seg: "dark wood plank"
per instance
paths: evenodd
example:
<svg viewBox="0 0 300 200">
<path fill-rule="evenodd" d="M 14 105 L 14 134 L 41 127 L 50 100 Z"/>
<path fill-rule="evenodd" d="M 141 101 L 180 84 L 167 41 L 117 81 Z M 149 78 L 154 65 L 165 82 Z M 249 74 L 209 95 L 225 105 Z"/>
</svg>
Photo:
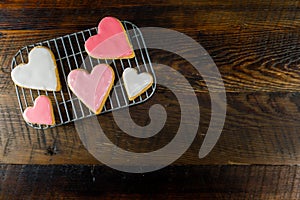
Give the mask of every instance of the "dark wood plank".
<svg viewBox="0 0 300 200">
<path fill-rule="evenodd" d="M 10 1 L 5 0 L 7 1 L 2 1 L 1 8 L 34 8 L 38 7 L 43 8 L 61 8 L 65 9 L 72 8 L 84 8 L 82 7 L 90 8 L 94 7 L 98 8 L 103 8 L 120 7 L 118 8 L 127 7 L 132 7 L 136 6 L 145 5 L 145 6 L 149 5 L 149 2 L 145 0 L 142 0 L 138 2 L 131 0 L 125 1 L 127 2 L 111 1 L 109 2 L 101 0 L 97 1 L 90 1 L 86 0 L 82 1 L 79 2 L 75 0 L 71 0 L 68 2 L 68 6 L 66 8 L 66 3 L 63 1 L 56 1 L 52 2 L 44 1 L 36 1 L 32 0 L 24 2 L 19 0 L 8 0 Z M 155 1 L 151 1 L 151 6 L 159 6 L 174 5 L 172 6 L 179 5 L 177 6 L 183 5 L 183 3 L 179 1 L 165 1 L 153 0 Z M 184 5 L 205 5 L 205 2 L 204 4 L 200 2 L 194 0 L 184 1 Z M 216 4 L 217 3 L 212 3 L 212 5 Z"/>
<path fill-rule="evenodd" d="M 63 198 L 82 199 L 92 198 L 93 199 L 120 199 L 181 199 L 185 198 L 196 199 L 299 199 L 299 166 L 262 166 L 258 165 L 246 166 L 225 165 L 191 166 L 180 167 L 176 166 L 166 168 L 158 172 L 142 174 L 131 174 L 119 172 L 106 167 L 81 165 L 63 165 L 59 166 L 55 165 L 46 166 L 36 165 L 0 165 L 1 179 L 1 198 L 36 199 L 46 198 L 53 199 Z"/>
<path fill-rule="evenodd" d="M 120 2 L 116 0 L 113 0 L 109 2 L 101 0 L 95 2 L 87 0 L 81 0 L 80 2 L 73 0 L 68 1 L 69 4 L 66 8 L 66 2 L 62 1 L 55 1 L 51 2 L 40 0 L 35 1 L 33 0 L 29 0 L 25 2 L 21 0 L 3 0 L 0 5 L 4 8 L 34 8 L 38 7 L 55 8 L 62 8 L 66 9 L 70 8 L 95 7 L 104 7 L 102 8 L 120 7 L 143 6 L 160 6 L 160 7 L 167 6 L 204 6 L 208 7 L 221 6 L 242 6 L 240 5 L 249 6 L 264 6 L 268 7 L 272 6 L 273 7 L 277 6 L 286 7 L 297 7 L 299 3 L 292 1 L 282 1 L 278 0 L 272 1 L 271 5 L 268 1 L 257 1 L 237 2 L 233 4 L 234 1 L 218 2 L 220 1 L 206 1 L 188 0 L 183 2 L 181 1 L 171 0 L 163 1 L 155 0 L 151 1 L 151 5 L 149 5 L 149 1 L 143 0 L 137 2 L 133 0 L 129 0 L 125 2 Z"/>
<path fill-rule="evenodd" d="M 300 106 L 299 93 L 262 93 L 227 93 L 228 107 L 225 125 L 220 139 L 214 149 L 208 157 L 200 160 L 197 156 L 207 130 L 210 118 L 210 99 L 208 93 L 199 93 L 198 98 L 200 105 L 201 114 L 200 125 L 196 139 L 190 149 L 175 163 L 180 165 L 191 164 L 224 164 L 229 163 L 252 164 L 298 164 L 300 159 L 299 154 L 299 122 L 300 115 L 298 111 Z M 42 164 L 100 164 L 87 152 L 82 144 L 72 123 L 64 126 L 42 131 L 33 129 L 26 126 L 22 118 L 15 100 L 13 105 L 0 107 L 2 116 L 0 126 L 2 135 L 1 136 L 0 150 L 1 154 L 0 159 L 3 163 L 14 163 L 25 164 L 29 163 Z M 165 107 L 169 115 L 166 123 L 164 127 L 157 136 L 146 140 L 140 139 L 136 139 L 127 135 L 119 129 L 110 113 L 98 117 L 101 126 L 112 142 L 127 150 L 134 151 L 145 152 L 160 148 L 169 143 L 177 132 L 179 120 L 179 106 L 176 100 L 167 100 L 172 97 L 172 93 L 164 88 L 158 88 L 157 92 L 148 102 L 131 108 L 131 113 L 134 121 L 141 126 L 145 125 L 149 122 L 148 109 L 151 105 L 161 102 Z M 58 152 L 53 156 L 45 155 L 48 147 L 55 145 Z M 11 101 L 10 96 L 0 96 L 3 102 Z"/>
<path fill-rule="evenodd" d="M 125 19 L 136 23 L 140 26 L 161 26 L 169 28 L 174 28 L 179 27 L 187 29 L 228 32 L 229 31 L 236 31 L 244 28 L 248 28 L 254 31 L 257 29 L 267 29 L 272 30 L 297 28 L 298 25 L 295 19 L 299 18 L 299 7 L 298 2 L 292 1 L 258 2 L 253 0 L 246 2 L 235 3 L 237 2 L 232 0 L 225 3 L 218 1 L 214 3 L 210 1 L 204 1 L 201 3 L 194 1 L 187 3 L 171 1 L 162 5 L 158 2 L 151 4 L 138 3 L 132 4 L 110 4 L 109 9 L 101 2 L 96 5 L 73 7 L 65 8 L 69 6 L 57 8 L 54 3 L 52 7 L 39 7 L 32 5 L 26 6 L 21 9 L 16 6 L 9 7 L 3 6 L 0 15 L 1 19 L 5 19 L 0 22 L 1 29 L 72 29 L 77 28 L 81 29 L 89 27 L 96 24 L 102 17 L 109 15 L 114 16 L 120 19 Z"/>
<path fill-rule="evenodd" d="M 295 44 L 299 43 L 300 40 L 298 31 L 292 31 L 287 33 L 275 32 L 264 32 L 253 34 L 249 37 L 250 31 L 239 32 L 239 41 L 236 40 L 236 34 L 218 34 L 200 35 L 196 32 L 190 32 L 189 35 L 193 38 L 198 38 L 198 42 L 205 48 L 214 60 L 222 76 L 225 86 L 227 92 L 255 92 L 259 91 L 274 92 L 278 91 L 280 92 L 289 91 L 294 92 L 299 91 L 300 85 L 300 78 L 298 66 L 300 62 L 298 58 L 299 48 L 295 48 Z M 23 46 L 54 38 L 70 33 L 67 29 L 59 31 L 2 31 L 2 45 L 0 48 L 2 69 L 0 74 L 1 80 L 0 84 L 1 92 L 6 93 L 12 91 L 11 87 L 13 86 L 10 80 L 10 66 L 12 58 L 17 51 Z M 152 62 L 169 65 L 183 74 L 191 83 L 196 91 L 202 92 L 205 88 L 206 84 L 199 73 L 186 61 L 178 56 L 167 52 L 158 51 L 151 51 L 151 56 Z M 189 46 L 187 46 L 182 51 L 189 51 Z"/>
</svg>

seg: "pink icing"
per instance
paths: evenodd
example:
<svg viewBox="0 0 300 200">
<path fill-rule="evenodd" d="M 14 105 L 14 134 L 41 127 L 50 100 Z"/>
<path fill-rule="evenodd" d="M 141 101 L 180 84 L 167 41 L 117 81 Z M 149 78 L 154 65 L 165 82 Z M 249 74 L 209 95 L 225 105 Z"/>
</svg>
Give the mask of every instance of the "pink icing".
<svg viewBox="0 0 300 200">
<path fill-rule="evenodd" d="M 133 51 L 131 46 L 128 41 L 125 31 L 121 23 L 118 19 L 111 17 L 104 17 L 100 22 L 98 26 L 98 34 L 90 37 L 85 43 L 85 48 L 88 53 L 93 57 L 98 58 L 116 58 L 129 57 L 133 57 Z"/>
<path fill-rule="evenodd" d="M 114 73 L 110 66 L 105 64 L 100 64 L 95 66 L 90 74 L 86 71 L 81 69 L 71 71 L 68 76 L 68 83 L 71 89 L 78 98 L 90 109 L 95 113 L 100 113 L 99 108 L 104 100 L 105 102 L 107 94 L 110 90 L 114 80 Z"/>
<path fill-rule="evenodd" d="M 47 96 L 41 95 L 35 99 L 34 105 L 35 106 L 26 108 L 23 114 L 25 121 L 36 124 L 40 124 L 51 125 L 54 123 L 53 112 L 52 105 L 50 100 Z"/>
</svg>

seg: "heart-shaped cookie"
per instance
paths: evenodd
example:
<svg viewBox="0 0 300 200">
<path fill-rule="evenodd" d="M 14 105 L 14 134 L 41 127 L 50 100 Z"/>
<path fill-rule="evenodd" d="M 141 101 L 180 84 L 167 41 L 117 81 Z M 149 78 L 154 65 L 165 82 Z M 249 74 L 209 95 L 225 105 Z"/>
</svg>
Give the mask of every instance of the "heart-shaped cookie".
<svg viewBox="0 0 300 200">
<path fill-rule="evenodd" d="M 97 114 L 100 113 L 106 100 L 113 85 L 115 77 L 113 69 L 109 65 L 105 64 L 100 64 L 95 66 L 90 74 L 84 69 L 76 69 L 71 71 L 68 76 L 68 84 L 70 88 L 77 97 L 92 111 Z"/>
<path fill-rule="evenodd" d="M 132 47 L 129 41 L 125 30 L 123 26 L 119 20 L 113 17 L 104 17 L 100 22 L 98 26 L 98 34 L 90 37 L 85 43 L 85 48 L 88 54 L 92 57 L 99 59 L 120 59 L 133 58 L 135 55 Z"/>
<path fill-rule="evenodd" d="M 11 77 L 15 84 L 21 87 L 32 89 L 52 91 L 60 91 L 61 87 L 56 63 L 55 58 L 51 50 L 45 47 L 41 46 L 37 46 L 30 51 L 28 57 L 29 62 L 26 64 L 22 63 L 14 68 L 11 73 Z"/>
<path fill-rule="evenodd" d="M 146 72 L 145 72 L 138 74 L 137 70 L 132 68 L 126 68 L 124 71 L 122 76 L 124 84 L 129 100 L 133 100 L 137 97 L 141 95 L 143 93 L 149 88 L 150 88 L 153 82 L 153 78 L 152 75 Z"/>
<path fill-rule="evenodd" d="M 26 108 L 23 114 L 23 116 L 24 120 L 30 123 L 36 124 L 53 125 L 55 124 L 53 109 L 50 99 L 46 96 L 45 95 L 41 95 L 35 99 L 34 105 L 35 106 Z"/>
</svg>

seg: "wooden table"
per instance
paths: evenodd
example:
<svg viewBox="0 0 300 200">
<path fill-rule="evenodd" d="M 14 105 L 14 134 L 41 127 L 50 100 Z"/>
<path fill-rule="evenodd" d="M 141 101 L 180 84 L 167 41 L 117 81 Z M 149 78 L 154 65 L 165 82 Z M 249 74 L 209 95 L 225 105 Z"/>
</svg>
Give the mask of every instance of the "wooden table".
<svg viewBox="0 0 300 200">
<path fill-rule="evenodd" d="M 52 3 L 29 0 L 24 2 L 18 1 L 2 1 L 0 16 L 0 115 L 0 153 L 1 199 L 30 199 L 85 198 L 122 199 L 135 198 L 148 199 L 152 198 L 173 199 L 189 198 L 218 199 L 299 199 L 300 130 L 300 58 L 300 1 L 217 1 L 128 1 L 122 4 L 117 1 L 56 1 Z M 206 134 L 210 118 L 210 101 L 209 94 L 202 77 L 184 59 L 168 54 L 158 54 L 155 50 L 149 51 L 153 62 L 167 64 L 184 75 L 191 84 L 198 98 L 201 112 L 198 134 L 190 148 L 176 161 L 171 165 L 158 171 L 140 174 L 132 174 L 118 171 L 105 166 L 91 155 L 83 145 L 72 123 L 55 128 L 44 130 L 36 130 L 29 127 L 23 121 L 18 104 L 13 83 L 10 76 L 10 65 L 13 55 L 23 46 L 96 26 L 100 19 L 105 16 L 114 16 L 122 20 L 128 20 L 141 27 L 163 27 L 181 32 L 199 42 L 207 51 L 216 63 L 224 82 L 227 98 L 227 112 L 225 124 L 220 139 L 210 154 L 202 159 L 198 158 L 199 149 Z M 144 104 L 130 108 L 131 114 L 136 123 L 142 126 L 149 123 L 148 108 L 154 104 L 162 104 L 171 115 L 167 119 L 168 128 L 161 131 L 158 136 L 147 140 L 131 140 L 115 125 L 111 112 L 98 117 L 106 134 L 114 143 L 123 148 L 140 152 L 150 151 L 165 145 L 174 137 L 180 121 L 180 113 L 176 99 L 168 89 L 158 85 L 155 95 Z"/>
</svg>

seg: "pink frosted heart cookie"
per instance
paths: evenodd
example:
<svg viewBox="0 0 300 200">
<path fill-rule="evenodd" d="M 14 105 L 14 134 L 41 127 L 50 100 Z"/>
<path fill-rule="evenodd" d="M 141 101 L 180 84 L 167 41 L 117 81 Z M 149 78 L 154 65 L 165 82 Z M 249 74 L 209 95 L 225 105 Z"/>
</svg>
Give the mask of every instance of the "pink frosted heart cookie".
<svg viewBox="0 0 300 200">
<path fill-rule="evenodd" d="M 97 114 L 100 113 L 112 87 L 114 82 L 115 77 L 113 69 L 109 65 L 105 64 L 100 64 L 95 66 L 90 74 L 84 69 L 76 69 L 71 71 L 68 76 L 68 84 L 70 88 L 77 97 L 92 111 Z"/>
<path fill-rule="evenodd" d="M 52 91 L 57 91 L 61 90 L 61 86 L 55 58 L 51 50 L 45 47 L 41 46 L 37 46 L 30 51 L 28 57 L 29 62 L 25 64 L 23 63 L 17 66 L 12 70 L 11 75 L 12 79 L 16 85 L 26 88 L 32 89 Z"/>
<path fill-rule="evenodd" d="M 35 99 L 34 105 L 35 106 L 26 108 L 23 114 L 23 117 L 25 121 L 30 123 L 37 124 L 49 125 L 53 125 L 55 124 L 55 120 L 54 116 L 53 109 L 50 99 L 46 96 L 45 95 L 41 95 Z"/>
<path fill-rule="evenodd" d="M 141 95 L 143 93 L 149 88 L 150 88 L 153 83 L 153 79 L 152 75 L 146 72 L 140 73 L 138 74 L 137 70 L 132 68 L 126 68 L 123 73 L 122 76 L 124 84 L 128 97 L 129 100 L 133 100 L 137 97 Z"/>
<path fill-rule="evenodd" d="M 85 48 L 88 54 L 92 57 L 99 59 L 124 59 L 133 58 L 135 55 L 132 47 L 129 41 L 125 30 L 123 26 L 119 20 L 113 17 L 104 17 L 100 22 L 98 26 L 98 34 L 90 37 L 85 43 Z"/>
</svg>

